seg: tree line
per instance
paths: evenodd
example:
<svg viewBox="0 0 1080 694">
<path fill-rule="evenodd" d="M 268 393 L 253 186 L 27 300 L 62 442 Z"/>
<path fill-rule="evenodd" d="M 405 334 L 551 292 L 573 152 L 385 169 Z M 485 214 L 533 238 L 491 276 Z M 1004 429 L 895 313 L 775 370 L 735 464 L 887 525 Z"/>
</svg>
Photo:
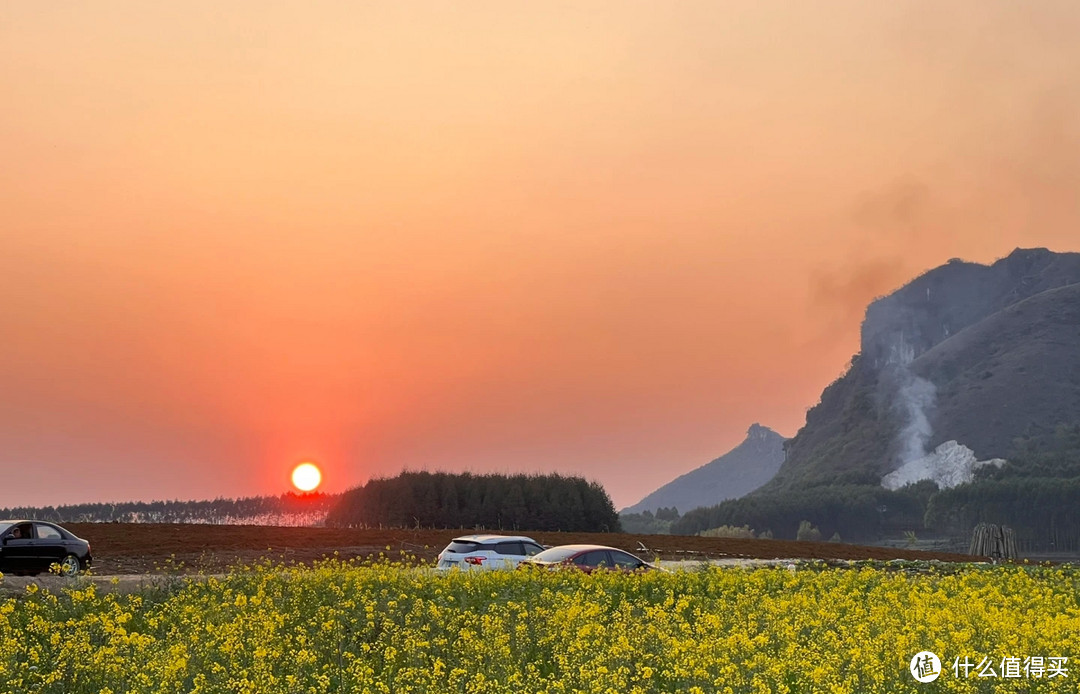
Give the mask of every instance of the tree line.
<svg viewBox="0 0 1080 694">
<path fill-rule="evenodd" d="M 942 491 L 929 500 L 925 521 L 927 527 L 941 533 L 968 535 L 981 521 L 1013 528 L 1021 551 L 1080 551 L 1080 424 L 1060 424 L 1052 428 L 1034 431 L 1015 441 L 1013 453 L 1005 464 L 999 467 L 987 466 L 979 469 L 973 482 Z"/>
<path fill-rule="evenodd" d="M 987 522 L 1012 528 L 1021 551 L 1080 551 L 1080 478 L 1017 477 L 997 480 L 980 480 L 945 490 L 931 498 L 926 516 L 926 526 L 938 532 L 959 535 L 969 535 L 978 523 Z"/>
<path fill-rule="evenodd" d="M 194 501 L 166 500 L 146 502 L 91 503 L 36 507 L 17 507 L 0 509 L 0 518 L 43 520 L 58 522 L 108 522 L 253 524 L 306 525 L 321 524 L 326 514 L 337 502 L 339 496 L 318 493 L 304 494 L 287 493 L 279 496 L 265 496 Z"/>
<path fill-rule="evenodd" d="M 347 527 L 404 527 L 469 528 L 489 530 L 619 532 L 619 520 L 610 497 L 600 484 L 577 477 L 557 475 L 512 475 L 430 472 L 406 472 L 392 478 L 373 479 L 362 486 L 345 492 L 327 517 L 327 525 Z"/>
<path fill-rule="evenodd" d="M 671 525 L 675 521 L 679 519 L 680 515 L 676 506 L 669 507 L 659 507 L 654 514 L 651 510 L 646 510 L 640 513 L 623 513 L 619 515 L 620 524 L 625 532 L 633 534 L 669 534 Z"/>
<path fill-rule="evenodd" d="M 802 523 L 807 522 L 818 528 L 823 537 L 840 536 L 849 541 L 864 541 L 923 528 L 923 520 L 927 501 L 937 488 L 933 482 L 926 482 L 893 491 L 870 485 L 833 485 L 750 495 L 713 506 L 690 510 L 670 525 L 671 534 L 692 535 L 722 526 L 737 527 L 747 526 L 760 534 L 769 534 L 778 539 L 796 539 Z"/>
</svg>

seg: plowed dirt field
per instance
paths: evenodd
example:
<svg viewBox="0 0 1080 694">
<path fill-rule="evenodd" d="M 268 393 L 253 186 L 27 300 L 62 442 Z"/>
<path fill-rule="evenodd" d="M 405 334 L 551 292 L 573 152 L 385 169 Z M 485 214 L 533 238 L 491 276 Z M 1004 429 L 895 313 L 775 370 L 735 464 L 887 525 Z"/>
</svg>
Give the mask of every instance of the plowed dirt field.
<svg viewBox="0 0 1080 694">
<path fill-rule="evenodd" d="M 453 537 L 473 533 L 468 530 L 381 530 L 182 524 L 101 524 L 64 524 L 68 529 L 91 543 L 96 574 L 149 574 L 161 572 L 217 571 L 237 562 L 251 562 L 266 558 L 276 561 L 309 562 L 336 554 L 344 559 L 382 554 L 398 557 L 401 551 L 431 561 Z M 966 555 L 831 543 L 598 533 L 521 532 L 546 545 L 593 543 L 620 548 L 651 559 L 657 556 L 669 560 L 721 559 L 726 558 L 782 559 L 884 560 L 899 559 L 963 562 L 973 560 Z"/>
</svg>

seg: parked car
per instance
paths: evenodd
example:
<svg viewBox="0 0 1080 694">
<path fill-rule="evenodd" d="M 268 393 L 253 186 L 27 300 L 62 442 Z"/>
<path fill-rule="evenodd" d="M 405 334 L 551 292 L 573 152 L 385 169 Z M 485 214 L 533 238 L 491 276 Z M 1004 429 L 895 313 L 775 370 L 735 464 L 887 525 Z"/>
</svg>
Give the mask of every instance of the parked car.
<svg viewBox="0 0 1080 694">
<path fill-rule="evenodd" d="M 530 537 L 487 534 L 485 535 L 471 535 L 455 538 L 438 556 L 437 569 L 446 570 L 457 568 L 464 570 L 484 570 L 513 569 L 522 561 L 544 551 L 544 547 Z"/>
<path fill-rule="evenodd" d="M 590 572 L 600 569 L 611 569 L 625 571 L 646 571 L 659 569 L 658 568 L 625 551 L 607 546 L 579 544 L 552 547 L 520 563 L 520 567 L 552 569 L 570 568 Z"/>
<path fill-rule="evenodd" d="M 32 575 L 49 571 L 53 565 L 58 565 L 61 575 L 73 575 L 90 567 L 92 556 L 89 542 L 77 537 L 69 531 L 55 524 L 41 521 L 11 520 L 0 522 L 0 572 Z"/>
</svg>

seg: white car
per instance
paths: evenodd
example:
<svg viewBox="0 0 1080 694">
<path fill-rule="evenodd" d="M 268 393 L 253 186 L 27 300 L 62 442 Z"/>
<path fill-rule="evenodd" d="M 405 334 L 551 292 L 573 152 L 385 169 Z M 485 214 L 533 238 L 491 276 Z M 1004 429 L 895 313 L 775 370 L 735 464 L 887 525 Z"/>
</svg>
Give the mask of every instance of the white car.
<svg viewBox="0 0 1080 694">
<path fill-rule="evenodd" d="M 523 536 L 489 535 L 472 535 L 455 538 L 438 556 L 437 569 L 442 571 L 458 568 L 462 570 L 485 570 L 514 569 L 522 561 L 543 551 L 544 547 L 531 538 Z"/>
</svg>

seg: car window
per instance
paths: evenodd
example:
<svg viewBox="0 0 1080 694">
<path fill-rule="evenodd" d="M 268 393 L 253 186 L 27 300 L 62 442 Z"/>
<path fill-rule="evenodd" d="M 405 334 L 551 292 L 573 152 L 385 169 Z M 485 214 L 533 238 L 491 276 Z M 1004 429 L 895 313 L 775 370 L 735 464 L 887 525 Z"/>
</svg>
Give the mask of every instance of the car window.
<svg viewBox="0 0 1080 694">
<path fill-rule="evenodd" d="M 586 553 L 578 559 L 583 559 L 582 563 L 575 559 L 575 563 L 590 567 L 610 567 L 612 563 L 607 550 L 595 550 Z"/>
<path fill-rule="evenodd" d="M 521 542 L 500 542 L 495 545 L 495 552 L 502 555 L 509 555 L 520 556 L 524 554 Z"/>
<path fill-rule="evenodd" d="M 640 567 L 642 563 L 639 559 L 631 555 L 621 552 L 612 551 L 611 553 L 615 566 L 619 568 L 625 568 L 632 569 Z"/>
<path fill-rule="evenodd" d="M 453 553 L 465 554 L 476 551 L 479 547 L 479 543 L 471 541 L 454 540 L 447 546 L 445 551 Z"/>
<path fill-rule="evenodd" d="M 58 530 L 50 526 L 42 524 L 35 524 L 36 537 L 39 539 L 54 540 L 59 540 L 63 539 Z"/>
<path fill-rule="evenodd" d="M 531 543 L 525 542 L 523 545 L 524 555 L 532 557 L 538 554 L 543 551 L 544 551 L 542 546 Z"/>
</svg>

